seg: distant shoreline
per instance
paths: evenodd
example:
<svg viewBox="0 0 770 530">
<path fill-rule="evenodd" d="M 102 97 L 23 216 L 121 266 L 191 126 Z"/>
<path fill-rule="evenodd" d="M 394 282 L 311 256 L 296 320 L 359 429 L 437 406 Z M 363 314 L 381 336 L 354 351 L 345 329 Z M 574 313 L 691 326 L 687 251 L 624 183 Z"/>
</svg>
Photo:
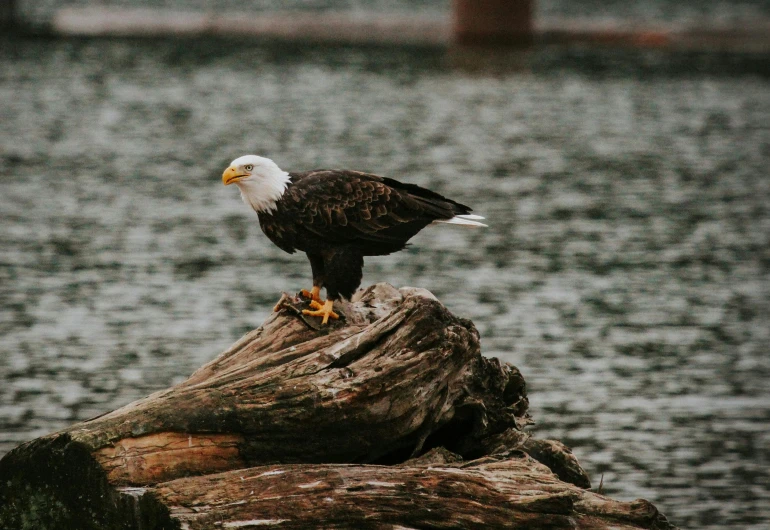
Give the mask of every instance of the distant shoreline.
<svg viewBox="0 0 770 530">
<path fill-rule="evenodd" d="M 105 37 L 202 37 L 206 36 L 316 43 L 411 45 L 449 47 L 453 45 L 453 22 L 450 14 L 367 13 L 342 11 L 317 13 L 291 12 L 264 14 L 229 12 L 221 13 L 159 9 L 95 8 L 70 8 L 57 9 L 50 21 L 37 24 L 43 33 L 56 36 Z M 770 20 L 754 20 L 749 24 L 740 24 L 699 27 L 659 24 L 642 26 L 632 22 L 561 18 L 536 19 L 531 45 L 582 45 L 702 51 L 722 51 L 748 53 L 770 53 Z"/>
</svg>

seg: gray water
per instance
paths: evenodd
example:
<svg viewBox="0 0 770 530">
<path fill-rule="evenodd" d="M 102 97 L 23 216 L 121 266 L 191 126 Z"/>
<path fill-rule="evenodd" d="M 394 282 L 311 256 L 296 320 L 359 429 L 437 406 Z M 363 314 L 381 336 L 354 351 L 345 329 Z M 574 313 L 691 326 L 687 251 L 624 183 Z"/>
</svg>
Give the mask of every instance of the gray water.
<svg viewBox="0 0 770 530">
<path fill-rule="evenodd" d="M 571 445 L 596 486 L 619 499 L 647 498 L 683 528 L 766 528 L 770 517 L 770 281 L 770 80 L 765 61 L 722 56 L 671 56 L 648 52 L 539 51 L 519 58 L 520 70 L 466 72 L 439 51 L 327 48 L 309 50 L 219 42 L 21 40 L 0 42 L 0 455 L 17 444 L 112 409 L 180 381 L 267 317 L 280 292 L 310 286 L 306 258 L 286 255 L 268 242 L 233 188 L 221 186 L 221 172 L 234 157 L 252 152 L 270 156 L 284 168 L 345 167 L 367 170 L 423 185 L 473 206 L 491 225 L 484 231 L 445 226 L 424 230 L 406 252 L 367 261 L 363 285 L 381 281 L 430 289 L 456 314 L 473 319 L 481 333 L 483 352 L 518 365 L 528 380 L 535 435 L 560 439 Z"/>
</svg>

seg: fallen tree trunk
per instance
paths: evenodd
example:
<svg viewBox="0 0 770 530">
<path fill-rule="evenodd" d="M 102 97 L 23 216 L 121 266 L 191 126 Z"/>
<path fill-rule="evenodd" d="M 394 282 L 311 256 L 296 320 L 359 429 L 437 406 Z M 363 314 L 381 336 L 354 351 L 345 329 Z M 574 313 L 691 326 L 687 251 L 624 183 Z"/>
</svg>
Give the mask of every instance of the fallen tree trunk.
<svg viewBox="0 0 770 530">
<path fill-rule="evenodd" d="M 303 301 L 284 295 L 281 310 L 181 384 L 55 434 L 19 446 L 0 461 L 0 527 L 63 527 L 70 522 L 81 528 L 230 528 L 268 524 L 297 528 L 318 527 L 357 528 L 388 525 L 440 528 L 519 527 L 652 528 L 668 528 L 668 522 L 648 503 L 619 503 L 586 491 L 591 483 L 569 450 L 557 442 L 532 439 L 520 429 L 530 422 L 524 380 L 516 368 L 480 355 L 478 335 L 471 322 L 452 316 L 429 292 L 379 285 L 367 289 L 343 309 L 345 320 L 320 329 L 315 319 L 302 316 Z"/>
<path fill-rule="evenodd" d="M 450 453 L 434 450 L 422 458 L 397 466 L 345 465 L 278 465 L 233 471 L 212 476 L 180 479 L 158 485 L 152 490 L 175 517 L 191 529 L 214 527 L 217 521 L 226 521 L 232 527 L 258 524 L 286 528 L 308 528 L 323 521 L 323 528 L 356 528 L 392 525 L 408 528 L 606 528 L 611 521 L 612 528 L 663 528 L 657 510 L 647 502 L 619 503 L 558 480 L 549 469 L 519 451 L 467 462 Z"/>
</svg>

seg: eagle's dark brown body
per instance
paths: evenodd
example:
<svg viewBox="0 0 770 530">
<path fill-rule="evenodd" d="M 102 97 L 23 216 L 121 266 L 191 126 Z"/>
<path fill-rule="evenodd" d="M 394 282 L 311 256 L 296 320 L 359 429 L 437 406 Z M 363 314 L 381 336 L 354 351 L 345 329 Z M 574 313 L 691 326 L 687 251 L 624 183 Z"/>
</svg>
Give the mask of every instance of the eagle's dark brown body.
<svg viewBox="0 0 770 530">
<path fill-rule="evenodd" d="M 470 208 L 421 187 L 374 175 L 352 171 L 334 170 L 316 170 L 306 172 L 290 173 L 291 181 L 272 211 L 258 213 L 261 229 L 273 243 L 286 252 L 293 253 L 297 250 L 305 252 L 311 263 L 314 285 L 327 288 L 328 299 L 349 298 L 361 283 L 364 256 L 386 255 L 403 249 L 410 238 L 434 221 L 449 220 L 456 216 L 469 214 Z"/>
</svg>

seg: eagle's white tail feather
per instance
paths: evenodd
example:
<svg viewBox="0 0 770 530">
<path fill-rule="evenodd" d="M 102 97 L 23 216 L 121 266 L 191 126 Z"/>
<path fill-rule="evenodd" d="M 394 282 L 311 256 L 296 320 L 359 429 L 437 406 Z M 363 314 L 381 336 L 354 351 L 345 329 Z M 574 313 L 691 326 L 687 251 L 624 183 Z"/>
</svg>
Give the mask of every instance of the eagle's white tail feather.
<svg viewBox="0 0 770 530">
<path fill-rule="evenodd" d="M 464 214 L 462 215 L 457 215 L 456 217 L 469 220 L 481 220 L 486 219 L 482 216 L 481 216 L 473 214 Z"/>
<path fill-rule="evenodd" d="M 478 227 L 487 227 L 487 225 L 476 221 L 475 219 L 484 219 L 484 217 L 476 215 L 472 215 L 458 215 L 448 220 L 441 220 L 435 221 L 439 223 L 453 224 L 469 226 Z"/>
</svg>

